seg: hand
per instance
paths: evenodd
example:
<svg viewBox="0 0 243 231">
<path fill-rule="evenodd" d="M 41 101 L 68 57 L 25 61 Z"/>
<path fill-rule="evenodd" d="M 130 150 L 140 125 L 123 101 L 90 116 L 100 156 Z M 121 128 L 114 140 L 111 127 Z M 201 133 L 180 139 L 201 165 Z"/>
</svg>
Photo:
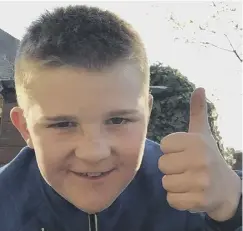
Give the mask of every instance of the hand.
<svg viewBox="0 0 243 231">
<path fill-rule="evenodd" d="M 167 136 L 161 141 L 161 148 L 164 154 L 159 160 L 159 169 L 165 174 L 162 180 L 163 187 L 167 190 L 167 200 L 170 205 L 176 209 L 181 210 L 188 210 L 192 212 L 205 212 L 213 219 L 219 221 L 224 221 L 230 219 L 234 214 L 238 205 L 241 192 L 241 180 L 231 168 L 227 165 L 222 156 L 212 135 L 208 121 L 207 106 L 205 92 L 203 88 L 198 88 L 192 94 L 190 106 L 190 120 L 188 133 L 174 133 Z"/>
</svg>

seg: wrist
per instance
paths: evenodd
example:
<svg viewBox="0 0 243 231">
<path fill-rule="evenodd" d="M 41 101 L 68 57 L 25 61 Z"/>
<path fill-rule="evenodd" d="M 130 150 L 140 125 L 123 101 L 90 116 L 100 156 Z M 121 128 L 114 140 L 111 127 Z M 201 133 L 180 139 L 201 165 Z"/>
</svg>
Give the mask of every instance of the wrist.
<svg viewBox="0 0 243 231">
<path fill-rule="evenodd" d="M 207 213 L 209 217 L 216 221 L 221 222 L 227 221 L 228 220 L 232 218 L 236 213 L 236 212 L 240 205 L 239 204 L 242 197 L 241 179 L 238 175 L 237 177 L 235 187 L 232 187 L 232 192 L 225 201 L 218 206 L 218 207 L 211 211 Z"/>
<path fill-rule="evenodd" d="M 233 217 L 225 221 L 218 221 L 214 220 L 210 217 L 207 215 L 206 214 L 205 220 L 209 227 L 212 227 L 213 230 L 218 230 L 225 231 L 234 230 L 236 231 L 241 230 L 240 227 L 242 228 L 242 197 L 241 195 L 240 200 L 236 212 Z"/>
</svg>

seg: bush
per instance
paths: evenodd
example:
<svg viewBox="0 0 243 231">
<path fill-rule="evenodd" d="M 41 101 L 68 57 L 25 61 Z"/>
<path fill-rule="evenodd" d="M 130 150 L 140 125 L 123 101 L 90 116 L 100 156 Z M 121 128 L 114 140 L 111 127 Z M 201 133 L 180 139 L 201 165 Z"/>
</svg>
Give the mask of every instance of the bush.
<svg viewBox="0 0 243 231">
<path fill-rule="evenodd" d="M 164 67 L 161 63 L 157 63 L 150 67 L 150 74 L 151 80 L 150 84 L 151 88 L 151 92 L 154 97 L 154 103 L 150 121 L 148 131 L 147 137 L 159 143 L 162 138 L 171 133 L 178 132 L 187 132 L 189 125 L 190 101 L 191 93 L 195 90 L 195 85 L 188 80 L 187 77 L 183 76 L 179 71 L 168 66 Z M 218 116 L 215 107 L 211 101 L 207 100 L 208 110 L 208 117 L 213 137 L 214 137 L 222 154 L 224 154 L 224 150 L 221 137 L 216 123 Z"/>
</svg>

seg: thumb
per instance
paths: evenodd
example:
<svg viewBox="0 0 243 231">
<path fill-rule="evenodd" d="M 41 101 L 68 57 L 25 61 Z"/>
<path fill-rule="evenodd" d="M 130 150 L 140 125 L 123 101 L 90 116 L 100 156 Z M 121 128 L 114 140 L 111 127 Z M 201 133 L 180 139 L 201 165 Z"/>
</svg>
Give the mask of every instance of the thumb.
<svg viewBox="0 0 243 231">
<path fill-rule="evenodd" d="M 211 133 L 211 131 L 208 120 L 207 105 L 206 99 L 205 90 L 204 88 L 197 88 L 192 94 L 191 98 L 190 107 L 190 111 L 189 128 L 189 132 L 198 133 Z"/>
</svg>

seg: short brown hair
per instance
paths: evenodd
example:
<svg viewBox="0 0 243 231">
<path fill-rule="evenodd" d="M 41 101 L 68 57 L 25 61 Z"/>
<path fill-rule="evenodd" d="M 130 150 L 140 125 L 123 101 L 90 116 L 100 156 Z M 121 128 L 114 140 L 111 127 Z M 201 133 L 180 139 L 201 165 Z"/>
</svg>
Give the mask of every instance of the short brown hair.
<svg viewBox="0 0 243 231">
<path fill-rule="evenodd" d="M 142 73 L 146 76 L 145 78 L 149 83 L 149 71 L 147 58 L 144 46 L 137 32 L 132 27 L 132 26 L 111 12 L 94 7 L 90 7 L 82 5 L 74 5 L 76 6 L 61 7 L 57 8 L 52 12 L 47 12 L 43 14 L 29 26 L 21 42 L 16 56 L 15 69 L 15 80 L 17 99 L 19 98 L 20 88 L 24 88 L 27 81 L 26 79 L 28 68 L 34 63 L 40 64 L 47 67 L 59 67 L 65 65 L 79 67 L 91 70 L 99 70 L 103 68 L 108 67 L 121 60 L 130 60 L 138 63 Z"/>
</svg>

